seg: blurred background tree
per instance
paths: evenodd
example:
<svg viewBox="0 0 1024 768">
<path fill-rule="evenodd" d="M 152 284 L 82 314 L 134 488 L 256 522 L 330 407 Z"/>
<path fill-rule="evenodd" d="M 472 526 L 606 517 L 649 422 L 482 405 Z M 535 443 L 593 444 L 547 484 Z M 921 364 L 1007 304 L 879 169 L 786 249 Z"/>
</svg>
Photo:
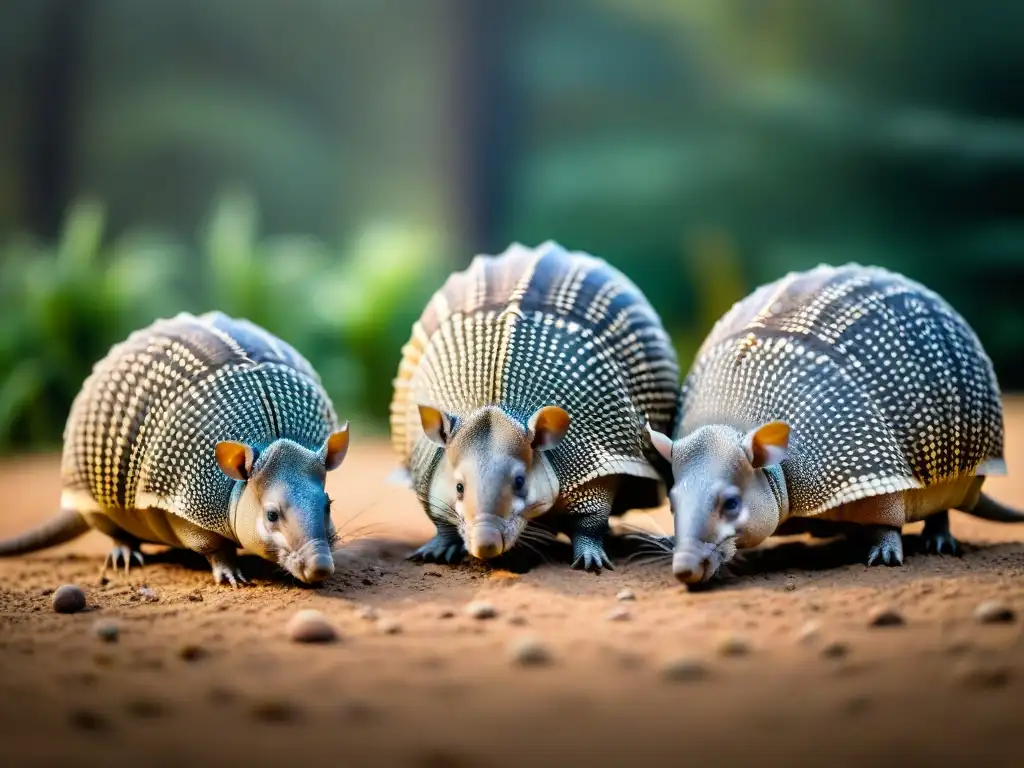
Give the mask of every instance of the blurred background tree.
<svg viewBox="0 0 1024 768">
<path fill-rule="evenodd" d="M 994 0 L 833 0 L 490 0 L 302 0 L 286 3 L 269 0 L 8 0 L 0 6 L 0 352 L 0 450 L 54 446 L 80 382 L 108 346 L 157 316 L 216 308 L 257 321 L 295 344 L 318 367 L 342 415 L 382 432 L 399 349 L 423 303 L 447 271 L 516 240 L 533 245 L 549 238 L 602 256 L 630 273 L 662 314 L 686 363 L 717 316 L 755 285 L 791 270 L 855 259 L 903 271 L 943 293 L 976 327 L 1007 390 L 1024 384 L 1024 89 L 1019 31 L 1024 9 Z"/>
</svg>

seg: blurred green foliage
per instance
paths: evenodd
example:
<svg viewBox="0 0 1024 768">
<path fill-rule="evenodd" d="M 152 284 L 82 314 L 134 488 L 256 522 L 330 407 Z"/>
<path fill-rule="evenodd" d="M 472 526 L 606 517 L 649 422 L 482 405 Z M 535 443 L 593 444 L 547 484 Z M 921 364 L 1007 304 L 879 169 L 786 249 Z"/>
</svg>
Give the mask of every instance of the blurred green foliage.
<svg viewBox="0 0 1024 768">
<path fill-rule="evenodd" d="M 59 241 L 52 245 L 19 236 L 0 247 L 0 452 L 16 447 L 53 447 L 58 443 L 70 405 L 96 360 L 135 329 L 179 311 L 201 312 L 216 308 L 234 316 L 247 317 L 295 345 L 317 368 L 342 417 L 374 429 L 382 425 L 370 415 L 386 414 L 399 352 L 423 303 L 441 278 L 439 249 L 429 233 L 419 233 L 382 223 L 337 250 L 309 237 L 260 237 L 256 205 L 247 195 L 234 193 L 224 196 L 210 216 L 194 255 L 188 244 L 151 234 L 130 231 L 108 244 L 104 238 L 104 211 L 96 202 L 83 201 L 70 208 Z"/>
</svg>

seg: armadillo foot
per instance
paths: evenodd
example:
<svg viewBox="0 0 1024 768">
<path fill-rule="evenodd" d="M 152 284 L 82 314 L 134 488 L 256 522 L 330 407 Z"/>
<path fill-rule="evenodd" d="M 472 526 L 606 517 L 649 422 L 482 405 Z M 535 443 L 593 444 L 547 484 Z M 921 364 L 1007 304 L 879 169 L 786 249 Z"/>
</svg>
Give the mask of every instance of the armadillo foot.
<svg viewBox="0 0 1024 768">
<path fill-rule="evenodd" d="M 467 551 L 461 537 L 457 535 L 453 537 L 439 533 L 427 543 L 411 554 L 408 559 L 415 562 L 457 564 L 462 560 Z"/>
<path fill-rule="evenodd" d="M 960 547 L 950 531 L 948 511 L 944 511 L 926 518 L 923 531 L 921 535 L 921 544 L 924 551 L 931 554 L 947 554 L 957 556 L 961 554 Z"/>
<path fill-rule="evenodd" d="M 871 529 L 870 534 L 872 544 L 869 551 L 867 562 L 868 566 L 883 564 L 891 567 L 903 565 L 903 551 L 901 530 L 894 528 L 879 526 Z"/>
<path fill-rule="evenodd" d="M 236 588 L 240 586 L 249 583 L 238 566 L 231 557 L 229 558 L 220 553 L 206 555 L 211 567 L 214 583 L 218 585 L 229 585 Z"/>
<path fill-rule="evenodd" d="M 128 577 L 133 561 L 140 566 L 144 565 L 144 558 L 142 552 L 133 545 L 117 543 L 112 549 L 105 559 L 103 568 L 101 572 L 101 576 L 105 574 L 108 568 L 112 568 L 116 571 L 123 568 L 124 575 Z"/>
<path fill-rule="evenodd" d="M 572 564 L 573 569 L 596 573 L 600 573 L 602 569 L 614 570 L 614 566 L 605 552 L 601 541 L 584 535 L 577 534 L 573 539 L 574 560 Z"/>
</svg>

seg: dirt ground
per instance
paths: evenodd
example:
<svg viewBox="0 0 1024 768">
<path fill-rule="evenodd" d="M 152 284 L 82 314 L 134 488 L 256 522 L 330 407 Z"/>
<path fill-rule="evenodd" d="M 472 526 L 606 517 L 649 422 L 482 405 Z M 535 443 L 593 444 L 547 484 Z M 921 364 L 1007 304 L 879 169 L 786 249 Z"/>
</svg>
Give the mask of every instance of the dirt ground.
<svg viewBox="0 0 1024 768">
<path fill-rule="evenodd" d="M 786 540 L 750 555 L 735 575 L 712 590 L 690 592 L 673 581 L 667 562 L 620 562 L 615 572 L 597 576 L 575 572 L 558 560 L 521 574 L 469 564 L 457 568 L 408 564 L 402 557 L 431 530 L 409 491 L 384 484 L 394 462 L 386 444 L 354 438 L 348 460 L 330 481 L 340 526 L 349 542 L 337 555 L 338 573 L 323 589 L 305 588 L 248 559 L 256 584 L 240 590 L 214 586 L 202 559 L 159 555 L 143 568 L 101 584 L 98 573 L 108 543 L 97 533 L 32 557 L 0 560 L 0 750 L 4 766 L 55 765 L 394 765 L 443 767 L 571 763 L 590 766 L 655 764 L 1020 765 L 1024 699 L 1024 527 L 1001 526 L 954 514 L 953 530 L 966 546 L 963 558 L 911 554 L 903 568 L 866 568 L 847 544 Z M 58 459 L 47 455 L 0 464 L 0 536 L 11 535 L 53 514 L 58 496 Z M 991 480 L 986 489 L 997 498 L 1024 508 L 1024 399 L 1009 403 L 1007 458 L 1013 476 Z M 284 628 L 296 610 L 313 607 L 326 614 L 342 633 L 338 643 L 318 646 L 291 643 Z M 87 591 L 89 610 L 72 616 L 53 613 L 49 592 L 63 583 L 76 583 Z M 551 663 L 526 667 L 511 661 L 510 646 L 529 635 L 547 646 Z M 1003 600 L 1018 614 L 1013 622 L 983 625 L 972 616 L 979 602 Z M 869 627 L 871 611 L 889 605 L 904 616 L 903 626 Z M 484 621 L 464 614 L 465 605 L 481 599 L 494 605 L 498 616 Z M 92 632 L 96 622 L 110 620 L 121 627 L 117 643 L 104 643 Z M 632 525 L 671 528 L 664 511 L 629 517 Z M 666 665 L 681 659 L 704 672 L 682 680 L 666 672 Z M 617 601 L 622 589 L 633 590 L 635 601 Z M 143 584 L 155 593 L 156 601 L 138 595 Z M 363 616 L 369 605 L 385 622 Z"/>
</svg>

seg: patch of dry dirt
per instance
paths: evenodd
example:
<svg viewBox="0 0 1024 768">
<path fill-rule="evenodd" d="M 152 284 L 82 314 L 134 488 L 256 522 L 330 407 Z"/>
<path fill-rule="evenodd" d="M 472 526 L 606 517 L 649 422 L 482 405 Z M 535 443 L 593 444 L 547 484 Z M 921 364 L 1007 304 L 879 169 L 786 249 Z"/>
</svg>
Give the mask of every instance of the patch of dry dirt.
<svg viewBox="0 0 1024 768">
<path fill-rule="evenodd" d="M 203 560 L 163 555 L 130 576 L 101 585 L 98 576 L 107 541 L 95 534 L 36 556 L 0 561 L 0 716 L 3 765 L 397 765 L 441 767 L 532 764 L 711 765 L 1019 764 L 1024 702 L 1024 528 L 984 523 L 954 514 L 954 534 L 968 545 L 964 558 L 911 556 L 903 569 L 866 568 L 846 545 L 787 541 L 751 555 L 738 576 L 711 591 L 689 592 L 674 583 L 666 563 L 620 564 L 614 573 L 586 576 L 556 562 L 521 574 L 475 566 L 415 566 L 402 556 L 431 533 L 410 492 L 384 484 L 393 462 L 386 444 L 355 441 L 347 463 L 330 479 L 339 521 L 353 542 L 338 554 L 339 571 L 328 586 L 315 590 L 298 586 L 247 560 L 257 585 L 237 591 L 213 586 Z M 49 456 L 9 461 L 0 467 L 0 536 L 11 535 L 53 514 L 58 494 L 58 460 Z M 1013 475 L 988 483 L 994 497 L 1024 507 L 1024 401 L 1009 406 L 1007 459 Z M 315 607 L 337 624 L 343 639 L 330 646 L 301 646 L 288 641 L 284 626 L 297 609 Z M 48 590 L 73 582 L 87 590 L 90 611 L 68 616 L 52 612 Z M 550 664 L 524 667 L 511 662 L 509 646 L 529 635 L 540 639 L 551 654 Z M 1015 622 L 982 625 L 972 618 L 976 605 L 998 598 L 1017 611 Z M 906 618 L 903 627 L 869 627 L 869 614 L 890 605 Z M 498 617 L 482 620 L 464 615 L 464 605 L 477 599 L 493 603 Z M 121 628 L 117 643 L 104 643 L 92 633 L 96 622 L 113 620 Z M 367 605 L 401 627 L 393 635 L 363 614 Z M 665 510 L 633 523 L 671 527 Z M 141 584 L 156 592 L 155 602 L 138 596 Z M 634 602 L 615 599 L 623 588 L 635 593 Z M 663 665 L 682 659 L 673 675 Z"/>
</svg>

